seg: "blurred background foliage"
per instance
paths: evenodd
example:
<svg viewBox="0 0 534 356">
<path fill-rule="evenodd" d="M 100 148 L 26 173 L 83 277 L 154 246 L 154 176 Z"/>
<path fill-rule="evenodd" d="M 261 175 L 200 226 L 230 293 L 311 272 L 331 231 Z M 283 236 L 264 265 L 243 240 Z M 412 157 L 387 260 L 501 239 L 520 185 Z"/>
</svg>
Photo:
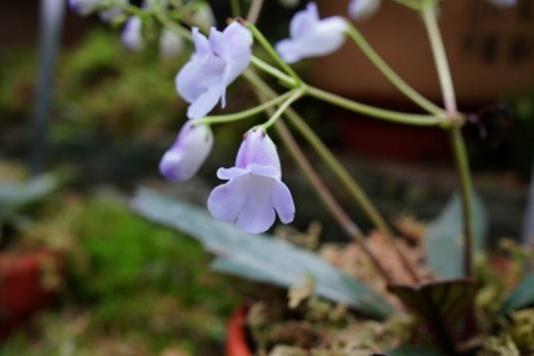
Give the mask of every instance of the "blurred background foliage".
<svg viewBox="0 0 534 356">
<path fill-rule="evenodd" d="M 0 355 L 66 354 L 83 355 L 120 355 L 133 354 L 144 355 L 159 354 L 166 351 L 187 355 L 217 354 L 224 342 L 226 319 L 239 302 L 245 286 L 209 271 L 210 258 L 198 244 L 180 235 L 152 225 L 134 216 L 117 192 L 107 190 L 93 193 L 91 198 L 67 191 L 56 194 L 31 213 L 37 219 L 21 231 L 10 250 L 48 247 L 61 251 L 67 260 L 66 277 L 62 279 L 60 301 L 53 310 L 41 314 L 31 322 L 33 327 L 19 332 L 6 341 L 0 349 Z"/>
</svg>

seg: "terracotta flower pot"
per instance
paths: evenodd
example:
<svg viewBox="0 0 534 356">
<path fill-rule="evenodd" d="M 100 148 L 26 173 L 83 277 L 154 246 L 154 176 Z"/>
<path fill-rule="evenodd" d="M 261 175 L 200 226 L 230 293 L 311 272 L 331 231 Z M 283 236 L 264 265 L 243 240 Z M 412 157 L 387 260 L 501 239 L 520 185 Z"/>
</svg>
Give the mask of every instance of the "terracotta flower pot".
<svg viewBox="0 0 534 356">
<path fill-rule="evenodd" d="M 49 268 L 57 268 L 61 269 L 61 259 L 58 254 L 47 250 L 40 251 L 23 254 L 4 254 L 0 255 L 0 339 L 6 337 L 13 328 L 38 311 L 49 305 L 53 302 L 56 295 L 55 289 L 45 285 L 44 280 L 45 274 Z"/>
<path fill-rule="evenodd" d="M 236 310 L 229 321 L 227 331 L 228 329 L 226 348 L 226 356 L 252 356 L 253 354 L 247 340 L 246 325 L 246 317 L 248 310 L 245 306 Z"/>
</svg>

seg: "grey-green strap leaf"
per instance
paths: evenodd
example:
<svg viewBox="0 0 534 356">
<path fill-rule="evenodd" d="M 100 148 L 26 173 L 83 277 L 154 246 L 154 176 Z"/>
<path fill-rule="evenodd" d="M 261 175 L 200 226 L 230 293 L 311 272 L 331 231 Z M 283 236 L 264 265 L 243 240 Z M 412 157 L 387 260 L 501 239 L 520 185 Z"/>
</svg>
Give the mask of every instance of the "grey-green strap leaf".
<svg viewBox="0 0 534 356">
<path fill-rule="evenodd" d="M 133 207 L 138 213 L 152 221 L 184 232 L 201 241 L 207 249 L 223 259 L 214 262 L 214 268 L 244 277 L 285 287 L 296 285 L 308 276 L 316 280 L 316 294 L 333 301 L 346 304 L 364 313 L 377 318 L 386 318 L 393 310 L 389 303 L 359 281 L 348 276 L 311 252 L 292 245 L 284 241 L 267 236 L 249 235 L 231 225 L 217 222 L 204 211 L 181 202 L 177 202 L 152 191 L 141 189 L 133 201 Z"/>
<path fill-rule="evenodd" d="M 463 278 L 463 245 L 462 212 L 461 201 L 459 195 L 455 194 L 448 203 L 438 218 L 430 224 L 425 237 L 425 250 L 428 264 L 438 277 L 445 279 Z M 475 245 L 475 251 L 481 250 L 484 245 L 484 240 L 487 230 L 487 220 L 485 211 L 482 203 L 477 194 L 473 194 L 473 206 Z"/>
</svg>

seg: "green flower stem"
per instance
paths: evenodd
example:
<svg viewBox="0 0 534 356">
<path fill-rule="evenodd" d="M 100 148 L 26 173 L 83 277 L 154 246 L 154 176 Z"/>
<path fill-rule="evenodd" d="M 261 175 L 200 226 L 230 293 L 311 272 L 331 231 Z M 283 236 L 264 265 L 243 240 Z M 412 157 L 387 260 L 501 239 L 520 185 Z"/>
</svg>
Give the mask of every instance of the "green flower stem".
<svg viewBox="0 0 534 356">
<path fill-rule="evenodd" d="M 241 7 L 240 0 L 231 0 L 232 17 L 236 18 L 241 16 Z"/>
<path fill-rule="evenodd" d="M 474 221 L 473 210 L 473 202 L 472 195 L 474 191 L 468 156 L 465 144 L 460 127 L 457 126 L 450 129 L 450 138 L 454 153 L 457 171 L 458 171 L 461 189 L 464 247 L 464 274 L 467 276 L 472 276 L 473 272 Z"/>
<path fill-rule="evenodd" d="M 356 27 L 350 24 L 346 32 L 348 35 L 369 59 L 391 83 L 415 103 L 428 112 L 438 116 L 443 116 L 443 110 L 439 107 L 424 97 L 403 80 L 382 58 L 372 47 L 369 43 Z"/>
<path fill-rule="evenodd" d="M 209 125 L 225 123 L 232 122 L 248 118 L 255 115 L 260 113 L 284 101 L 290 97 L 294 92 L 290 91 L 271 100 L 263 103 L 255 107 L 240 112 L 224 115 L 213 116 L 209 116 L 199 120 L 198 124 L 204 124 Z"/>
<path fill-rule="evenodd" d="M 252 33 L 254 37 L 260 46 L 266 50 L 269 55 L 286 73 L 290 75 L 295 82 L 296 86 L 301 83 L 301 79 L 291 66 L 284 62 L 270 43 L 253 23 L 248 22 L 245 25 Z"/>
<path fill-rule="evenodd" d="M 448 116 L 448 121 L 454 124 L 449 127 L 449 133 L 460 181 L 463 219 L 464 257 L 464 274 L 472 277 L 473 269 L 474 221 L 472 205 L 473 184 L 470 169 L 467 152 L 461 130 L 462 120 L 457 120 L 460 115 L 458 112 L 456 98 L 450 70 L 437 20 L 436 5 L 434 0 L 427 0 L 424 4 L 423 8 L 421 12 L 431 45 L 442 90 L 444 103 Z"/>
<path fill-rule="evenodd" d="M 265 122 L 262 126 L 265 130 L 269 129 L 285 112 L 292 104 L 301 98 L 304 94 L 305 89 L 303 88 L 298 88 L 293 90 L 290 95 L 279 107 L 272 115 L 267 122 Z"/>
<path fill-rule="evenodd" d="M 430 115 L 425 115 L 406 113 L 388 110 L 364 104 L 344 98 L 338 95 L 310 86 L 307 90 L 307 93 L 311 96 L 321 100 L 354 112 L 381 119 L 392 122 L 418 126 L 442 126 L 447 123 L 441 117 Z"/>
<path fill-rule="evenodd" d="M 289 108 L 285 114 L 289 121 L 316 151 L 330 169 L 360 207 L 365 214 L 382 234 L 390 239 L 396 253 L 404 267 L 415 282 L 419 282 L 419 277 L 407 258 L 400 249 L 394 239 L 394 235 L 384 218 L 367 195 L 364 190 L 339 161 L 311 128 L 307 124 L 303 118 L 295 111 Z M 269 97 L 276 96 L 276 93 L 259 77 L 254 72 L 249 70 L 245 73 L 245 77 L 260 91 Z"/>
<path fill-rule="evenodd" d="M 253 55 L 250 62 L 259 69 L 268 74 L 280 80 L 284 86 L 292 88 L 297 86 L 298 82 L 294 80 L 294 78 L 284 73 L 277 68 L 272 66 L 264 61 Z"/>
<path fill-rule="evenodd" d="M 427 30 L 439 77 L 445 108 L 450 116 L 456 116 L 458 112 L 457 108 L 456 97 L 445 49 L 437 21 L 436 4 L 434 0 L 427 0 L 421 12 L 425 26 Z"/>
</svg>

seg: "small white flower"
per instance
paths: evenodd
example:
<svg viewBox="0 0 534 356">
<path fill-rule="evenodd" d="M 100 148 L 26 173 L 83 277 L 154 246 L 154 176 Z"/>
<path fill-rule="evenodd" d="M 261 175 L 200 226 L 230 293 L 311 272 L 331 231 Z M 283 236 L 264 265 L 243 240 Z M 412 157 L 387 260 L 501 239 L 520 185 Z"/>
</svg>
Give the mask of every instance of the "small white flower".
<svg viewBox="0 0 534 356">
<path fill-rule="evenodd" d="M 344 44 L 345 38 L 345 31 L 348 25 L 342 17 L 334 16 L 320 20 L 316 4 L 312 2 L 308 4 L 306 9 L 297 13 L 292 19 L 290 25 L 290 38 L 281 41 L 277 43 L 276 48 L 282 59 L 288 63 L 295 63 L 305 58 L 316 57 L 327 55 L 336 51 Z"/>
</svg>

